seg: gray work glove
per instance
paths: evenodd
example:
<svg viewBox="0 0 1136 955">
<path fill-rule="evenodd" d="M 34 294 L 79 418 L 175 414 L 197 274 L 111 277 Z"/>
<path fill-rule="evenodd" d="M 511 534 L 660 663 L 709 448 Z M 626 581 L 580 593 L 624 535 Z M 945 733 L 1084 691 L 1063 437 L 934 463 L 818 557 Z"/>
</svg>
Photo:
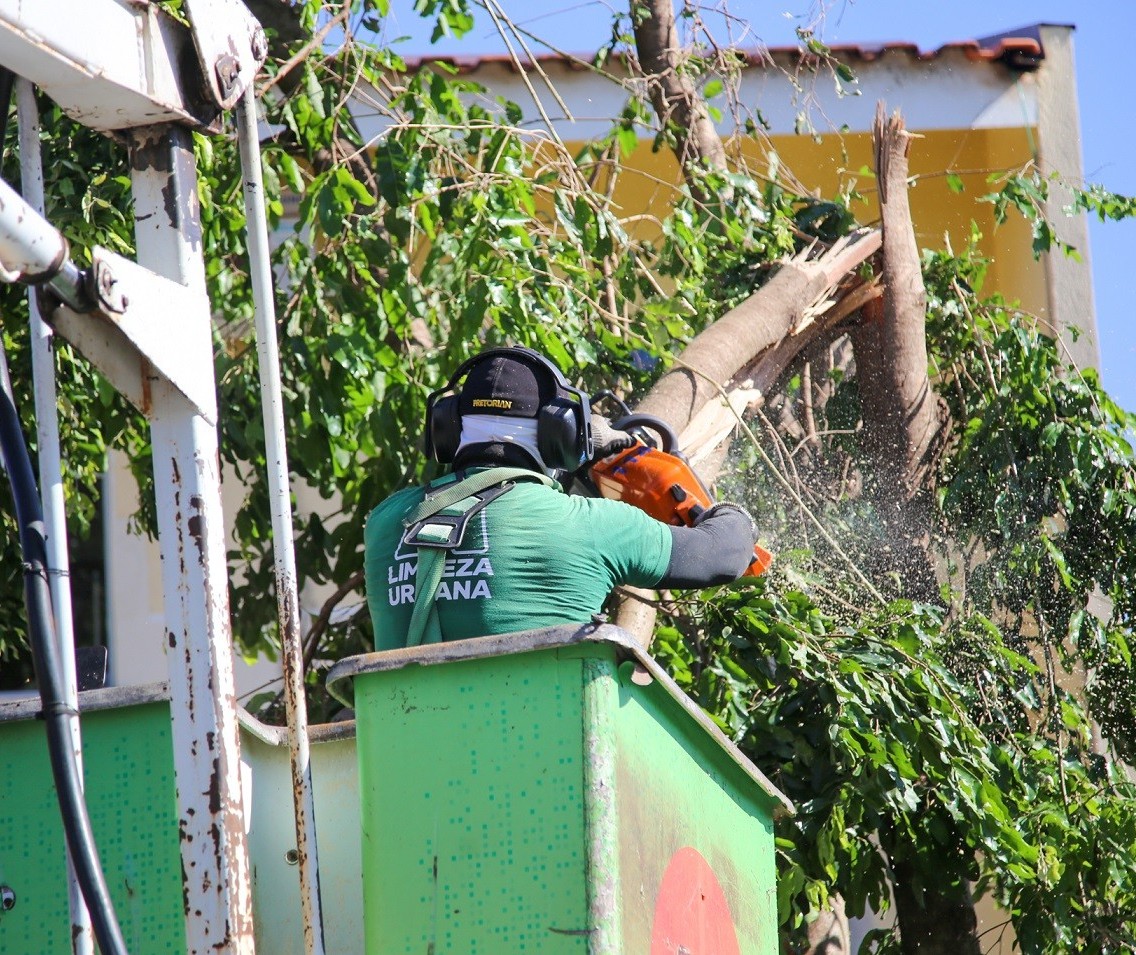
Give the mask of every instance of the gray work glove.
<svg viewBox="0 0 1136 955">
<path fill-rule="evenodd" d="M 718 502 L 705 510 L 695 521 L 695 527 L 701 524 L 716 515 L 721 515 L 727 512 L 735 512 L 743 517 L 749 525 L 753 539 L 756 543 L 757 535 L 757 527 L 753 516 L 742 505 L 731 502 Z"/>
<path fill-rule="evenodd" d="M 609 420 L 601 415 L 592 413 L 591 426 L 594 452 L 593 461 L 611 455 L 631 447 L 636 443 L 636 439 L 629 433 L 613 428 Z"/>
</svg>

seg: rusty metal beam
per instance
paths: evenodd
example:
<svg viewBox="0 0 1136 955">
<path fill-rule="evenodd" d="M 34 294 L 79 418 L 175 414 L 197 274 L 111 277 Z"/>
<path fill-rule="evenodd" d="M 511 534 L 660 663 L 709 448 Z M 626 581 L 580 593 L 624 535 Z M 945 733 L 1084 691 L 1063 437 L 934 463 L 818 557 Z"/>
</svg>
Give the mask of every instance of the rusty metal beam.
<svg viewBox="0 0 1136 955">
<path fill-rule="evenodd" d="M 79 313 L 65 306 L 57 309 L 48 319 L 54 328 L 79 348 L 138 409 L 149 415 L 153 382 L 163 378 L 188 400 L 196 412 L 212 424 L 217 421 L 216 392 L 208 301 L 203 289 L 192 289 L 100 247 L 93 248 L 88 283 L 94 300 L 89 311 Z"/>
<path fill-rule="evenodd" d="M 216 428 L 166 380 L 154 381 L 149 403 L 166 622 L 165 640 L 169 679 L 188 951 L 192 955 L 251 955 L 254 947 L 247 827 L 243 800 Z M 192 142 L 187 130 L 172 126 L 134 133 L 131 153 L 139 263 L 185 286 L 199 305 L 192 313 L 153 315 L 156 323 L 209 326 Z"/>
<path fill-rule="evenodd" d="M 282 387 L 280 377 L 273 281 L 254 91 L 248 87 L 236 112 L 247 217 L 246 234 L 255 312 L 256 337 L 266 446 L 266 466 L 269 486 L 277 604 L 284 679 L 284 695 L 290 747 L 297 852 L 298 856 L 305 948 L 308 955 L 324 955 L 325 950 L 305 688 L 303 650 Z"/>
</svg>

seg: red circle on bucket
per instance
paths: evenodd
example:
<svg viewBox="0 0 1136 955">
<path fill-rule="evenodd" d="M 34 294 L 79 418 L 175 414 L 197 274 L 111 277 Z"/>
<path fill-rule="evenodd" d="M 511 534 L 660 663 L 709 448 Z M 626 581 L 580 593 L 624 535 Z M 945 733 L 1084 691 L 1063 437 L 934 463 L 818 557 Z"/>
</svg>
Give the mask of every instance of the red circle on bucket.
<svg viewBox="0 0 1136 955">
<path fill-rule="evenodd" d="M 690 847 L 683 847 L 674 854 L 667 866 L 656 899 L 652 931 L 650 955 L 739 955 L 740 949 L 726 897 L 711 867 L 698 851 Z"/>
</svg>

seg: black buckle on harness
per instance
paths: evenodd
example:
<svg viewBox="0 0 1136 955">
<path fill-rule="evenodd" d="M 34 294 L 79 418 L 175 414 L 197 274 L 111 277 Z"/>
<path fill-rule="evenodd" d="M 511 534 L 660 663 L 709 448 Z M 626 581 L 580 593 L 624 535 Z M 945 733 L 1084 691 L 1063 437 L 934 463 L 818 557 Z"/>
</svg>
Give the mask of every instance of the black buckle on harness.
<svg viewBox="0 0 1136 955">
<path fill-rule="evenodd" d="M 506 482 L 469 496 L 477 499 L 476 503 L 460 513 L 449 513 L 441 512 L 425 518 L 408 526 L 402 538 L 402 545 L 417 547 L 423 546 L 452 551 L 461 545 L 470 520 L 482 511 L 490 503 L 516 486 L 511 482 Z"/>
</svg>

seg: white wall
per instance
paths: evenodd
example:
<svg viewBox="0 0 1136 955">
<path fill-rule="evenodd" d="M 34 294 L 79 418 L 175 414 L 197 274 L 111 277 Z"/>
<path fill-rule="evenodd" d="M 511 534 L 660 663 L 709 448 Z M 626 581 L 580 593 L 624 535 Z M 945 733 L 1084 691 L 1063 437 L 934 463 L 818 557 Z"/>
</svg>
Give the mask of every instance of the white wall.
<svg viewBox="0 0 1136 955">
<path fill-rule="evenodd" d="M 129 531 L 129 519 L 138 507 L 138 488 L 122 453 L 110 454 L 104 485 L 103 506 L 107 613 L 108 684 L 117 686 L 145 684 L 167 679 L 165 656 L 166 647 L 160 557 L 157 542 Z M 263 658 L 249 663 L 237 655 L 235 661 L 235 681 L 238 698 L 244 698 L 267 684 L 280 679 L 280 663 Z M 232 516 L 239 491 L 232 481 L 222 483 L 225 515 Z M 272 595 L 266 593 L 265 600 L 273 600 Z M 278 689 L 278 681 L 271 688 Z"/>
<path fill-rule="evenodd" d="M 724 93 L 713 101 L 724 113 L 719 128 L 727 136 L 759 109 L 771 135 L 798 132 L 802 113 L 817 132 L 870 131 L 878 99 L 903 108 L 906 125 L 912 129 L 956 129 L 1034 126 L 1037 121 L 1037 74 L 1007 68 L 1000 63 L 969 58 L 963 50 L 949 47 L 926 60 L 905 49 L 886 50 L 876 60 L 851 60 L 858 82 L 842 96 L 829 72 L 813 74 L 797 70 L 789 57 L 779 54 L 774 62 L 744 70 L 736 98 L 742 109 L 735 117 Z M 528 84 L 510 65 L 487 57 L 468 76 L 491 91 L 482 103 L 487 109 L 498 110 L 495 99 L 499 95 L 520 105 L 535 135 L 545 135 L 534 102 L 538 100 L 563 139 L 577 141 L 597 138 L 611 131 L 611 118 L 617 116 L 629 97 L 625 88 L 615 80 L 550 57 L 539 62 L 567 109 L 561 107 L 537 72 L 528 72 Z M 365 140 L 374 142 L 390 123 L 364 96 L 354 110 Z"/>
</svg>

